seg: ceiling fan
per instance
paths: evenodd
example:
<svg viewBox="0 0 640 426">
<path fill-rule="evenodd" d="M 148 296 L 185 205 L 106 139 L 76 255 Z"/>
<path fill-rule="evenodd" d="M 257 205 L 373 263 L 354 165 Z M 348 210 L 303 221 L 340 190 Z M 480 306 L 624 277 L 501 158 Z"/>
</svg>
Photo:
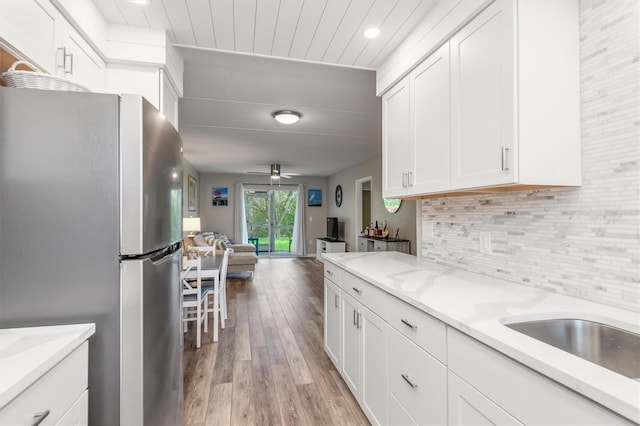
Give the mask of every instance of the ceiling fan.
<svg viewBox="0 0 640 426">
<path fill-rule="evenodd" d="M 262 175 L 269 176 L 273 180 L 277 180 L 281 177 L 289 179 L 294 176 L 300 176 L 300 173 L 282 173 L 280 164 L 271 164 L 269 172 L 252 171 L 248 171 L 247 174 L 258 175 Z"/>
</svg>

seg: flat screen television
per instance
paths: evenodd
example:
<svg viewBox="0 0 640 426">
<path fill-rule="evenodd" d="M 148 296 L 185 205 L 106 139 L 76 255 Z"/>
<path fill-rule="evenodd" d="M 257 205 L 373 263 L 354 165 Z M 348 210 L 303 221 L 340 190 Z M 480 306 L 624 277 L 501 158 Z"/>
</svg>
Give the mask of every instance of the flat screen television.
<svg viewBox="0 0 640 426">
<path fill-rule="evenodd" d="M 327 238 L 333 240 L 339 240 L 339 231 L 338 218 L 336 217 L 327 217 Z"/>
</svg>

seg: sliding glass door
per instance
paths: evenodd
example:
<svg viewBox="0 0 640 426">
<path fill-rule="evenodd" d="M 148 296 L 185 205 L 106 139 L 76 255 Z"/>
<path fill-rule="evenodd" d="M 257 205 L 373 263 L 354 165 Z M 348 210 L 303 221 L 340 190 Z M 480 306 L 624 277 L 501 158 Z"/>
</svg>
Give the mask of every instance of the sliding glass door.
<svg viewBox="0 0 640 426">
<path fill-rule="evenodd" d="M 268 189 L 264 190 L 245 190 L 245 203 L 248 239 L 249 243 L 257 245 L 259 255 L 290 255 L 294 224 L 296 213 L 296 191 L 284 189 Z"/>
</svg>

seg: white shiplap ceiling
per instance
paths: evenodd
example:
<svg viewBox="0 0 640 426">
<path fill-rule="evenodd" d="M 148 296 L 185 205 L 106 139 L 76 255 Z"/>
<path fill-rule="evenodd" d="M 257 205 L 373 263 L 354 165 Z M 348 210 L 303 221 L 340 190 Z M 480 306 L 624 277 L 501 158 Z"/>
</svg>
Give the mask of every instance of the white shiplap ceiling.
<svg viewBox="0 0 640 426">
<path fill-rule="evenodd" d="M 184 83 L 184 98 L 180 100 L 180 129 L 186 157 L 200 172 L 237 173 L 256 170 L 268 171 L 268 164 L 281 163 L 283 172 L 295 172 L 305 175 L 326 176 L 381 153 L 381 100 L 375 97 L 375 70 L 425 16 L 438 0 L 152 0 L 144 7 L 132 4 L 129 0 L 93 0 L 108 23 L 148 27 L 166 30 L 172 43 L 181 48 L 185 60 Z M 294 109 L 304 115 L 297 125 L 285 126 L 275 123 L 270 114 L 277 109 Z M 363 30 L 373 26 L 381 28 L 381 36 L 372 40 L 363 37 Z"/>
<path fill-rule="evenodd" d="M 93 0 L 108 22 L 121 24 L 166 29 L 173 44 L 181 45 L 336 64 L 374 69 L 390 54 L 432 7 L 436 0 L 152 0 L 145 6 L 134 5 L 128 0 Z M 381 28 L 381 35 L 371 41 L 363 36 L 363 31 L 371 26 Z"/>
</svg>

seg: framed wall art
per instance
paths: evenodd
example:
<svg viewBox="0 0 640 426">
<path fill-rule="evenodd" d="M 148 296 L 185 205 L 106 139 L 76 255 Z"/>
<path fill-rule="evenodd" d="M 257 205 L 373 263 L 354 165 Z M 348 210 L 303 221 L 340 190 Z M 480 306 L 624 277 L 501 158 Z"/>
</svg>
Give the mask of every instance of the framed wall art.
<svg viewBox="0 0 640 426">
<path fill-rule="evenodd" d="M 197 211 L 197 181 L 195 177 L 188 175 L 187 199 L 188 211 Z"/>
<path fill-rule="evenodd" d="M 228 206 L 228 187 L 212 187 L 212 206 Z"/>
<path fill-rule="evenodd" d="M 320 189 L 309 189 L 308 192 L 308 206 L 322 206 L 322 190 Z"/>
</svg>

